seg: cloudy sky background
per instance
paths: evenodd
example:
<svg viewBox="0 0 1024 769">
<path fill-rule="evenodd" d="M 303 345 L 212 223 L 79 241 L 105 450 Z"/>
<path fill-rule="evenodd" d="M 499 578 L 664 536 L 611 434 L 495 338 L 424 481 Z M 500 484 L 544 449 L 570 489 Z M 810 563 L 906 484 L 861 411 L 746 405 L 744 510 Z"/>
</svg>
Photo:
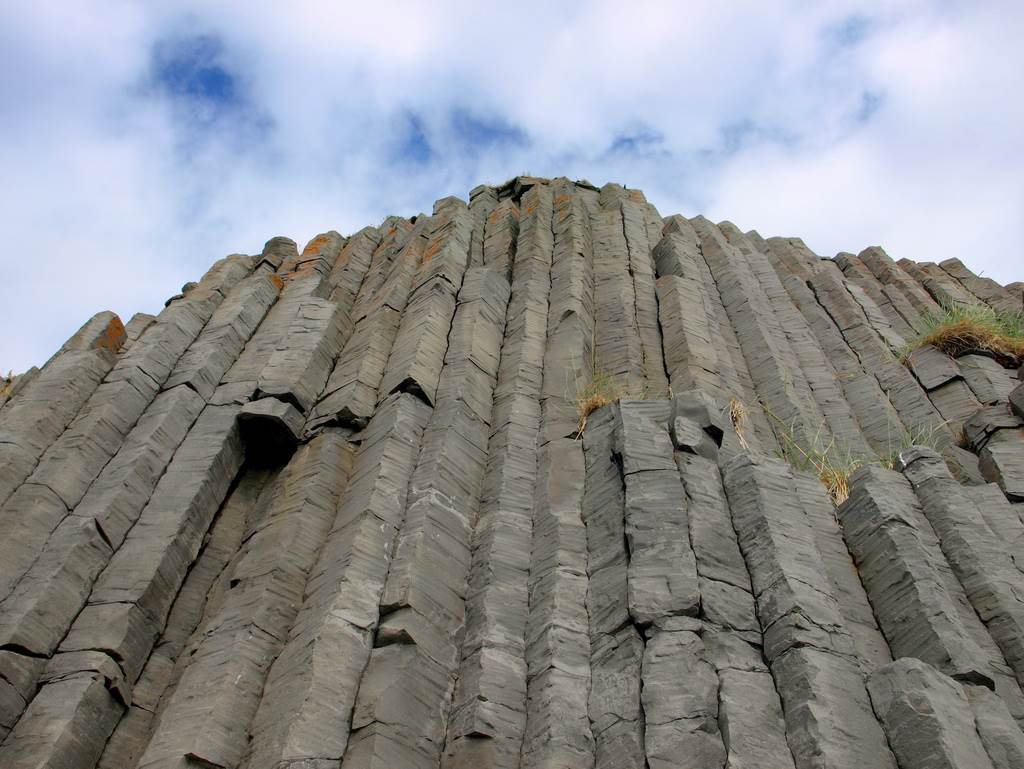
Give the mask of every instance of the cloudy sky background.
<svg viewBox="0 0 1024 769">
<path fill-rule="evenodd" d="M 0 170 L 0 264 L 3 268 L 0 367 L 17 371 L 42 361 L 94 311 L 113 308 L 125 321 L 136 311 L 158 312 L 167 297 L 227 252 L 255 253 L 272 235 L 288 235 L 301 243 L 327 228 L 347 233 L 392 214 L 428 212 L 434 199 L 523 173 L 619 182 L 641 188 L 662 213 L 704 214 L 770 235 L 798 235 L 823 256 L 880 243 L 895 257 L 937 261 L 954 256 L 1003 283 L 1024 278 L 1024 3 L 1019 1 L 773 2 L 416 3 L 134 2 L 37 1 L 5 4 L 0 19 Z"/>
</svg>

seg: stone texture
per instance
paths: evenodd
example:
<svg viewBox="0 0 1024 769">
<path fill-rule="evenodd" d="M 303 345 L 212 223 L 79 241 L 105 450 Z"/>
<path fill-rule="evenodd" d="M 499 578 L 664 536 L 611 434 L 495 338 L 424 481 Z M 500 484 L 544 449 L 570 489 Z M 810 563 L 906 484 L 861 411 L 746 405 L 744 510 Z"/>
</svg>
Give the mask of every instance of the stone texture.
<svg viewBox="0 0 1024 769">
<path fill-rule="evenodd" d="M 924 517 L 909 483 L 899 474 L 877 468 L 867 468 L 855 473 L 850 498 L 838 509 L 844 535 L 856 562 L 876 616 L 895 656 L 917 657 L 958 679 L 991 685 L 984 654 L 962 623 L 940 572 L 941 553 L 936 552 L 919 523 Z"/>
<path fill-rule="evenodd" d="M 824 761 L 837 766 L 896 766 L 884 737 L 874 717 L 856 660 L 853 641 L 836 599 L 823 576 L 827 574 L 806 515 L 794 514 L 794 481 L 784 462 L 741 455 L 728 462 L 724 470 L 724 479 L 739 543 L 749 570 L 764 641 L 765 655 L 779 689 L 787 726 L 787 737 L 797 767 L 820 766 Z"/>
<path fill-rule="evenodd" d="M 701 217 L 661 216 L 638 189 L 558 178 L 520 177 L 437 201 L 428 215 L 392 216 L 348 235 L 328 229 L 300 248 L 289 237 L 272 237 L 258 255 L 229 255 L 169 299 L 159 315 L 137 314 L 124 326 L 110 311 L 96 314 L 43 365 L 0 383 L 0 766 L 64 769 L 662 769 L 887 769 L 938 766 L 1016 768 L 1024 764 L 1024 419 L 1019 370 L 979 354 L 953 358 L 930 346 L 900 356 L 942 302 L 980 302 L 1001 310 L 1020 309 L 1020 285 L 1002 287 L 952 259 L 939 264 L 895 261 L 878 246 L 823 259 L 797 237 L 769 237 Z M 830 469 L 850 487 L 822 484 Z"/>
<path fill-rule="evenodd" d="M 903 768 L 935 769 L 969 767 L 981 769 L 993 766 L 975 728 L 973 714 L 963 690 L 957 683 L 925 663 L 912 658 L 901 658 L 875 672 L 869 680 L 868 686 L 874 707 L 886 729 L 888 739 Z"/>
</svg>

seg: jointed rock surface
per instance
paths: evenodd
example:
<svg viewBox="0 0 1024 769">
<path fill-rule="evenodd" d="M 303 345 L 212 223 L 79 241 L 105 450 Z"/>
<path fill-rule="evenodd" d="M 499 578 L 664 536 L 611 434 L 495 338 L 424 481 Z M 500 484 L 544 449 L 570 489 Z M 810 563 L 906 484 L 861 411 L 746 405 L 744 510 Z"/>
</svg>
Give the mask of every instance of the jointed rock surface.
<svg viewBox="0 0 1024 769">
<path fill-rule="evenodd" d="M 47 363 L 9 382 L 0 399 L 0 769 L 1024 769 L 1024 381 L 1004 363 L 974 352 L 955 359 L 931 346 L 900 355 L 942 304 L 980 303 L 1003 313 L 1023 311 L 1021 291 L 973 274 L 962 262 L 896 262 L 877 246 L 823 260 L 796 238 L 764 238 L 725 222 L 660 215 L 637 189 L 520 176 L 436 203 L 431 215 L 391 218 L 346 237 L 330 230 L 300 250 L 288 237 L 272 237 L 261 254 L 226 256 L 153 316 L 97 313 Z M 841 494 L 807 458 L 857 458 Z M 608 402 L 580 420 L 579 399 L 590 391 Z"/>
</svg>

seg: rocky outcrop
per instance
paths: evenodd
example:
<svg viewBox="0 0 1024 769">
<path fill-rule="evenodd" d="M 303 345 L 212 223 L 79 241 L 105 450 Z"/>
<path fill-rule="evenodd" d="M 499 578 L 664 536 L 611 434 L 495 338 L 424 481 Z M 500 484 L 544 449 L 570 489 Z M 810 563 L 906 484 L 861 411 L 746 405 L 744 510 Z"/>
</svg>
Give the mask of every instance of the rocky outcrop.
<svg viewBox="0 0 1024 769">
<path fill-rule="evenodd" d="M 0 767 L 70 769 L 470 769 L 608 769 L 1020 767 L 1024 761 L 1024 411 L 1020 373 L 978 353 L 953 359 L 931 346 L 900 356 L 941 302 L 978 302 L 1003 312 L 1020 310 L 1020 292 L 974 275 L 958 259 L 935 264 L 893 260 L 879 247 L 822 260 L 797 238 L 765 238 L 726 222 L 661 216 L 637 189 L 523 177 L 438 202 L 430 215 L 391 218 L 349 236 L 326 231 L 300 250 L 288 237 L 273 237 L 259 255 L 229 255 L 171 299 L 157 316 L 97 314 L 42 366 L 6 383 L 0 406 Z M 824 487 L 821 459 L 850 486 Z"/>
</svg>

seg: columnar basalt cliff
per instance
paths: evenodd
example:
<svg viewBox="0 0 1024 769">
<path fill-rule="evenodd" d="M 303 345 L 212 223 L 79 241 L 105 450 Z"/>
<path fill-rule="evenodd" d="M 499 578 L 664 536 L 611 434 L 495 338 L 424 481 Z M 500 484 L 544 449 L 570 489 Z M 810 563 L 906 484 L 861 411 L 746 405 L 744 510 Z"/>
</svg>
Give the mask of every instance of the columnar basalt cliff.
<svg viewBox="0 0 1024 769">
<path fill-rule="evenodd" d="M 1022 289 L 976 276 L 960 262 L 894 262 L 880 247 L 823 260 L 796 238 L 770 238 L 702 218 L 662 217 L 638 190 L 521 177 L 436 203 L 432 214 L 314 238 L 300 253 L 288 238 L 274 237 L 258 256 L 226 256 L 155 316 L 97 314 L 44 365 L 8 383 L 0 397 L 0 763 L 4 769 L 420 769 L 812 769 L 1024 768 L 1024 390 L 1014 360 L 979 349 L 953 358 L 934 346 L 911 347 L 941 306 L 966 305 L 1020 313 Z"/>
</svg>

